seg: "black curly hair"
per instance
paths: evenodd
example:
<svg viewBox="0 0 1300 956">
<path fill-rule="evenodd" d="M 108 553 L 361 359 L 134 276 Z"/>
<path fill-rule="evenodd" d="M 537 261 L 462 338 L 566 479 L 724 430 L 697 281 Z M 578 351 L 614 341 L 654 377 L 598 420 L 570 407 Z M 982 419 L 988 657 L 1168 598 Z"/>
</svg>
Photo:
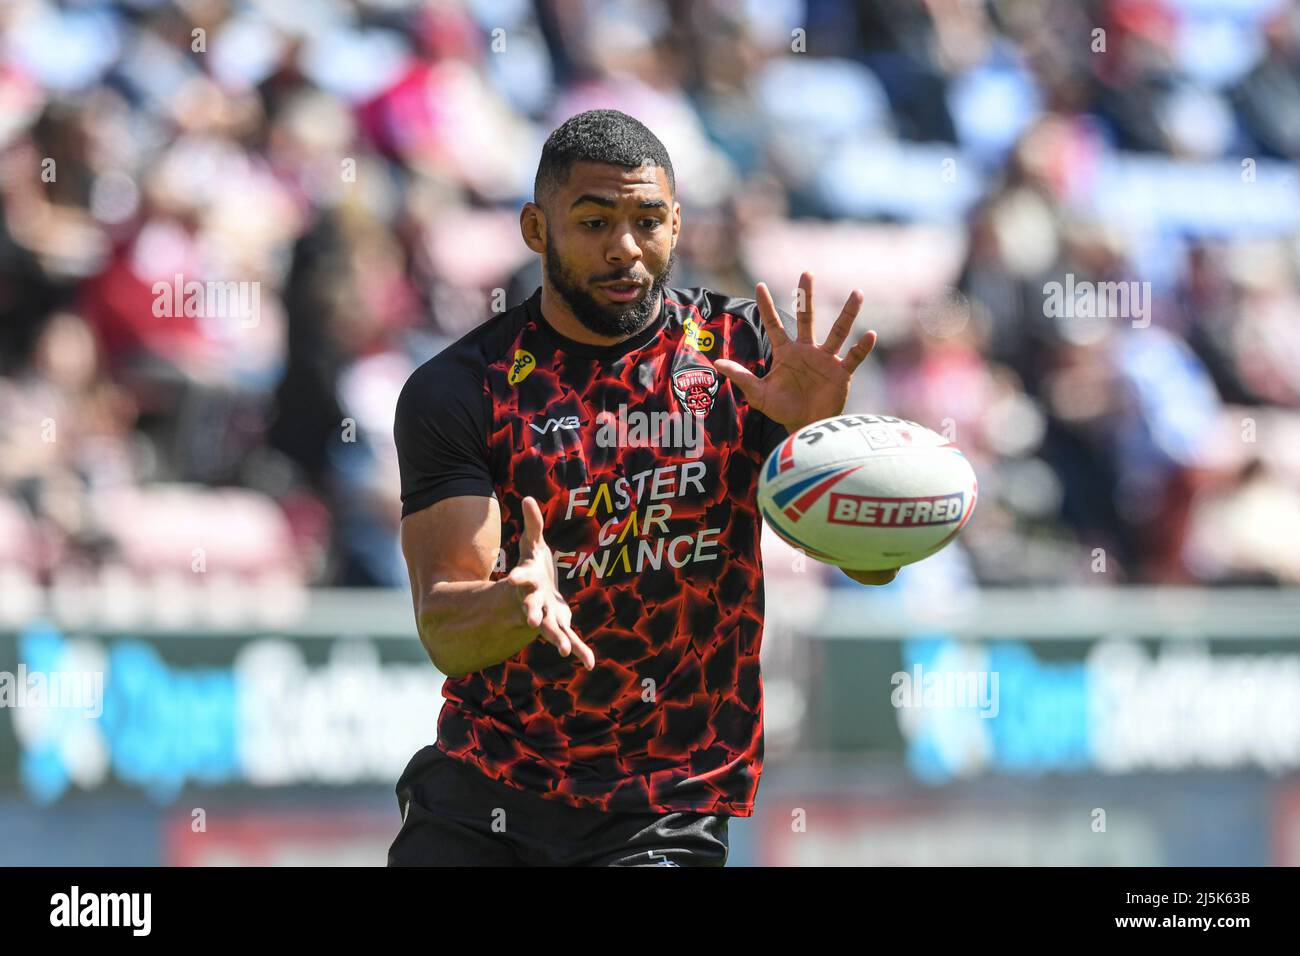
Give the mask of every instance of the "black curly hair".
<svg viewBox="0 0 1300 956">
<path fill-rule="evenodd" d="M 659 139 L 644 125 L 634 118 L 617 110 L 602 109 L 588 111 L 571 117 L 551 133 L 544 145 L 534 184 L 534 201 L 539 204 L 566 181 L 573 163 L 585 161 L 618 165 L 629 169 L 648 164 L 664 168 L 670 191 L 675 195 L 675 178 L 668 152 Z"/>
</svg>

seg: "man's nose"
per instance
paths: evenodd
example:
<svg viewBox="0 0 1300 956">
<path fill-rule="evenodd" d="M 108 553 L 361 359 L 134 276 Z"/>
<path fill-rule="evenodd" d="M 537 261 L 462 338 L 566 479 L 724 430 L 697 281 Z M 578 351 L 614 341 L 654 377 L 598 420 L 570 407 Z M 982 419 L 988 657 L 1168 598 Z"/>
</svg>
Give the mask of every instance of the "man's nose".
<svg viewBox="0 0 1300 956">
<path fill-rule="evenodd" d="M 642 252 L 631 229 L 626 229 L 619 234 L 607 253 L 607 258 L 612 262 L 633 262 L 641 258 Z"/>
</svg>

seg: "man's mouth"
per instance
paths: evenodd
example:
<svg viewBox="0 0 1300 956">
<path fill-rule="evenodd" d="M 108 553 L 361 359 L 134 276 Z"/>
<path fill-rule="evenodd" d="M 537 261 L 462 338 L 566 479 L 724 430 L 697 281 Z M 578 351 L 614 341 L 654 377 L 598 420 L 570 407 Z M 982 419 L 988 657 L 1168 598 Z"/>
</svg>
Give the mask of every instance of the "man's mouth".
<svg viewBox="0 0 1300 956">
<path fill-rule="evenodd" d="M 598 286 L 608 299 L 618 302 L 628 302 L 637 298 L 645 287 L 643 283 L 630 280 L 621 280 L 607 283 L 603 283 Z"/>
</svg>

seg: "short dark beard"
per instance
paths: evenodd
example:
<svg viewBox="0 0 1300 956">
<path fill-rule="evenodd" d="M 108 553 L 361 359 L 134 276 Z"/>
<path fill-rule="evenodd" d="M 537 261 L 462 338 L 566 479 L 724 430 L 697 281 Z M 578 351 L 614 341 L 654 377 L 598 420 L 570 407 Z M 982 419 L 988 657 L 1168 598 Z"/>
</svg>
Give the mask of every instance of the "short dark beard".
<svg viewBox="0 0 1300 956">
<path fill-rule="evenodd" d="M 564 270 L 560 262 L 561 258 L 549 228 L 547 234 L 547 253 L 545 257 L 545 271 L 552 286 L 580 324 L 590 331 L 603 337 L 620 339 L 629 337 L 642 329 L 649 323 L 676 264 L 676 253 L 674 249 L 662 272 L 653 278 L 649 291 L 640 299 L 625 305 L 603 304 L 587 291 L 586 283 Z M 609 276 L 605 281 L 616 281 L 621 276 Z"/>
</svg>

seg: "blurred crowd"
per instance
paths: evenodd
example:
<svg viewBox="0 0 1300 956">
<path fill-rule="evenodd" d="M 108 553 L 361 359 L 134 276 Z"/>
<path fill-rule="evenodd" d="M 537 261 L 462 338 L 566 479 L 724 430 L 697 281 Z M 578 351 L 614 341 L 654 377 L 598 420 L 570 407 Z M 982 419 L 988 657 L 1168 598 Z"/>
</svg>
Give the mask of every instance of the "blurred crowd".
<svg viewBox="0 0 1300 956">
<path fill-rule="evenodd" d="M 903 415 L 951 435 L 978 467 L 981 505 L 958 545 L 917 569 L 967 584 L 1300 583 L 1300 62 L 1300 13 L 1284 0 L 455 0 L 12 1 L 0 10 L 0 593 L 17 582 L 135 580 L 165 593 L 199 570 L 230 582 L 406 587 L 391 421 L 395 397 L 409 371 L 502 305 L 515 305 L 540 285 L 540 268 L 517 234 L 543 140 L 565 118 L 588 108 L 617 107 L 643 120 L 673 156 L 684 222 L 676 284 L 751 296 L 756 280 L 791 291 L 800 269 L 815 271 L 822 331 L 852 287 L 864 288 L 881 344 L 856 381 L 851 408 Z M 169 291 L 188 282 L 241 284 L 255 307 L 191 308 Z M 1070 289 L 1117 282 L 1134 291 L 1119 315 L 1050 296 L 1053 285 Z"/>
</svg>

